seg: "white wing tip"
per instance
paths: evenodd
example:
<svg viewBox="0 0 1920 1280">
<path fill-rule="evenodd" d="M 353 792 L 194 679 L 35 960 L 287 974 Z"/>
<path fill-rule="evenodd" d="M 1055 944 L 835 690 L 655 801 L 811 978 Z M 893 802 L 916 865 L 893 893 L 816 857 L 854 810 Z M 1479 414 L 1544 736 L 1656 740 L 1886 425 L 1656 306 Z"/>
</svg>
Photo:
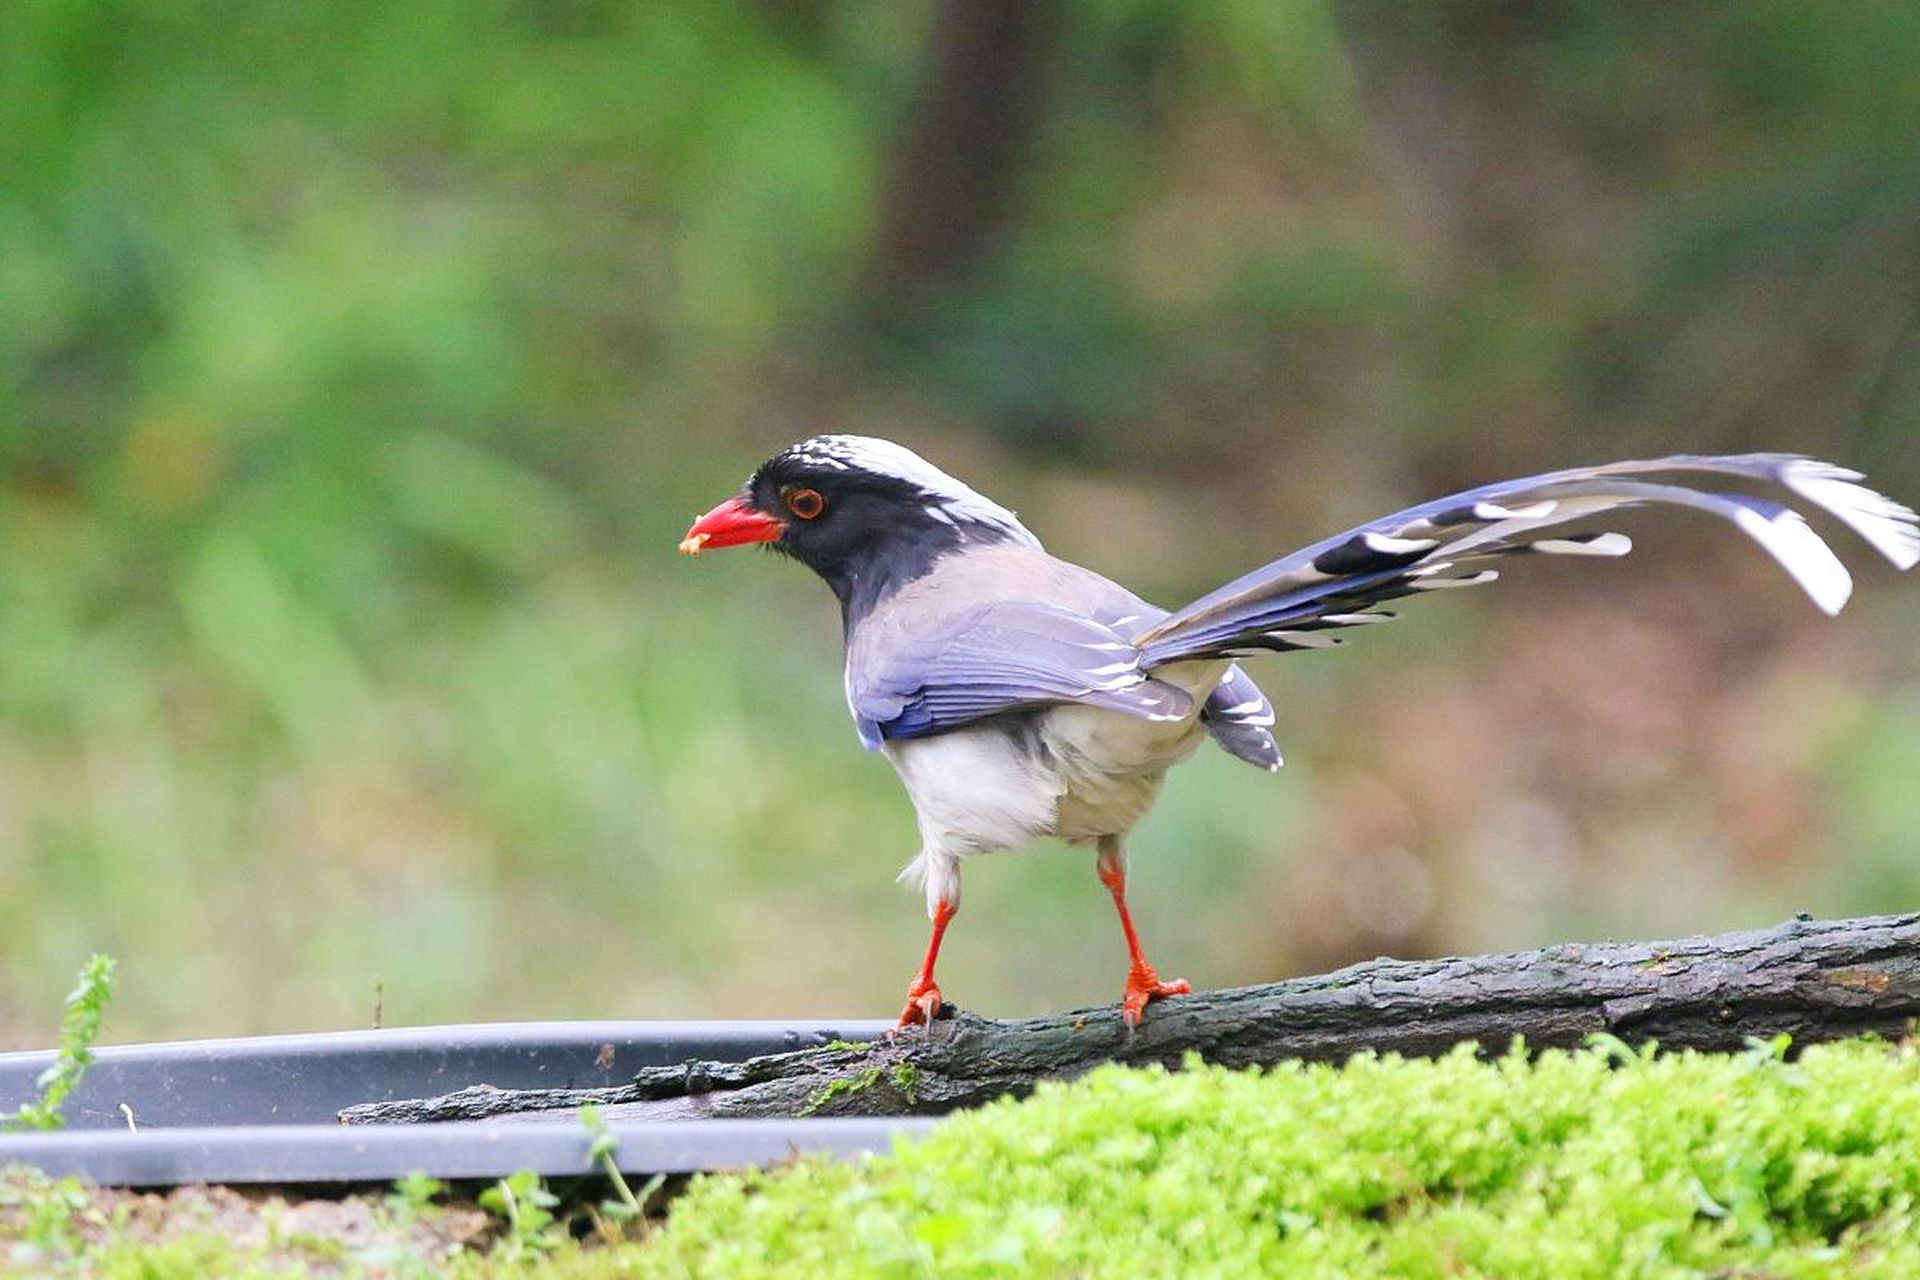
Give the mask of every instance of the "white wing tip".
<svg viewBox="0 0 1920 1280">
<path fill-rule="evenodd" d="M 1920 515 L 1902 504 L 1856 482 L 1863 477 L 1857 472 L 1811 458 L 1794 460 L 1781 466 L 1780 482 L 1846 524 L 1898 568 L 1905 571 L 1920 563 Z"/>
<path fill-rule="evenodd" d="M 1453 577 L 1408 575 L 1412 579 L 1408 584 L 1412 589 L 1422 591 L 1463 587 L 1489 583 L 1498 579 L 1499 571 L 1492 569 L 1486 569 L 1473 574 Z"/>
<path fill-rule="evenodd" d="M 1438 545 L 1437 539 L 1425 538 L 1397 538 L 1385 534 L 1371 532 L 1363 535 L 1363 543 L 1370 550 L 1385 555 L 1402 555 L 1430 549 Z"/>
<path fill-rule="evenodd" d="M 1600 557 L 1618 557 L 1627 555 L 1633 549 L 1633 543 L 1627 535 L 1615 532 L 1607 532 L 1589 538 L 1579 539 L 1541 539 L 1525 545 L 1533 550 L 1550 554 L 1577 555 Z"/>
<path fill-rule="evenodd" d="M 1739 527 L 1768 551 L 1795 580 L 1818 607 L 1829 615 L 1838 614 L 1851 595 L 1852 580 L 1847 570 L 1830 548 L 1796 511 L 1786 510 L 1771 518 L 1748 508 L 1740 508 L 1734 518 Z"/>
<path fill-rule="evenodd" d="M 1475 504 L 1471 512 L 1476 520 L 1491 522 L 1500 522 L 1510 520 L 1526 520 L 1543 518 L 1553 512 L 1558 505 L 1556 500 L 1546 499 L 1516 507 L 1509 507 L 1493 502 L 1483 501 Z"/>
</svg>

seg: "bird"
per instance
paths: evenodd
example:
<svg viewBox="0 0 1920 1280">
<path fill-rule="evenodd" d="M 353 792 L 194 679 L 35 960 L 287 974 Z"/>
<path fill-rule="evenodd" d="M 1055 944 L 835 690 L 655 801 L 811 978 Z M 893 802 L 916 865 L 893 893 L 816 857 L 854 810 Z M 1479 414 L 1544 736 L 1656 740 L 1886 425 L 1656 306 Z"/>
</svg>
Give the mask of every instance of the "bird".
<svg viewBox="0 0 1920 1280">
<path fill-rule="evenodd" d="M 678 547 L 683 554 L 756 543 L 800 562 L 826 581 L 839 602 L 845 642 L 844 691 L 860 744 L 890 761 L 916 812 L 921 847 L 899 876 L 923 889 L 932 930 L 921 967 L 909 984 L 899 1026 L 931 1025 L 945 1003 L 934 973 L 944 936 L 961 903 L 961 865 L 970 857 L 1051 837 L 1094 849 L 1096 874 L 1112 897 L 1130 960 L 1120 1008 L 1126 1029 L 1137 1028 L 1151 1001 L 1191 992 L 1188 981 L 1163 979 L 1144 954 L 1127 901 L 1127 836 L 1155 801 L 1167 772 L 1210 740 L 1236 758 L 1268 771 L 1281 767 L 1274 706 L 1240 664 L 1252 655 L 1339 646 L 1345 631 L 1393 619 L 1382 604 L 1494 581 L 1502 568 L 1528 556 L 1619 557 L 1633 548 L 1625 533 L 1566 529 L 1567 524 L 1649 505 L 1683 507 L 1727 520 L 1771 555 L 1822 612 L 1837 614 L 1853 588 L 1847 569 L 1798 509 L 1768 497 L 1714 487 L 1728 482 L 1789 497 L 1840 521 L 1902 571 L 1920 561 L 1920 519 L 1913 510 L 1859 483 L 1862 473 L 1796 454 L 1683 455 L 1563 469 L 1479 486 L 1375 519 L 1270 561 L 1170 613 L 1092 570 L 1051 555 L 1015 514 L 900 444 L 876 437 L 823 433 L 790 445 L 756 468 L 740 490 L 697 518 Z"/>
</svg>

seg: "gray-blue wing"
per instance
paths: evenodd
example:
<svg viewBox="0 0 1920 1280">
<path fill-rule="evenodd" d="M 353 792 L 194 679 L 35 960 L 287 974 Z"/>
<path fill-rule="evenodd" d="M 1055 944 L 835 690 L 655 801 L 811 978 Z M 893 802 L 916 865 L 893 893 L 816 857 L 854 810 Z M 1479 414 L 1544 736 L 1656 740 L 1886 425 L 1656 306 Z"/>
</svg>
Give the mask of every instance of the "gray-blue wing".
<svg viewBox="0 0 1920 1280">
<path fill-rule="evenodd" d="M 1148 719 L 1176 721 L 1193 713 L 1192 700 L 1181 690 L 1141 671 L 1139 650 L 1129 639 L 1102 623 L 1059 607 L 1029 602 L 996 602 L 929 621 L 911 630 L 892 628 L 857 637 L 848 649 L 847 696 L 864 745 L 877 750 L 884 740 L 922 737 L 1020 708 L 1075 702 L 1096 705 Z"/>
</svg>

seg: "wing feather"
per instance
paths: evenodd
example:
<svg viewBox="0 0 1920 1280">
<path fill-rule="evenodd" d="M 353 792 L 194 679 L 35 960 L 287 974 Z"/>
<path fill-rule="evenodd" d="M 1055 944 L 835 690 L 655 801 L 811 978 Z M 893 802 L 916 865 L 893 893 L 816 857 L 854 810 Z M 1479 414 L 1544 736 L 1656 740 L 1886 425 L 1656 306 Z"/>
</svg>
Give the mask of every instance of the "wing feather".
<svg viewBox="0 0 1920 1280">
<path fill-rule="evenodd" d="M 848 698 L 864 743 L 876 749 L 883 740 L 921 737 L 1016 709 L 1068 702 L 1089 703 L 1152 720 L 1178 720 L 1194 712 L 1187 693 L 1142 671 L 1138 647 L 1114 629 L 1093 619 L 1047 604 L 1014 601 L 990 603 L 952 615 L 934 617 L 915 632 L 888 631 L 883 643 L 853 646 L 848 654 Z"/>
</svg>

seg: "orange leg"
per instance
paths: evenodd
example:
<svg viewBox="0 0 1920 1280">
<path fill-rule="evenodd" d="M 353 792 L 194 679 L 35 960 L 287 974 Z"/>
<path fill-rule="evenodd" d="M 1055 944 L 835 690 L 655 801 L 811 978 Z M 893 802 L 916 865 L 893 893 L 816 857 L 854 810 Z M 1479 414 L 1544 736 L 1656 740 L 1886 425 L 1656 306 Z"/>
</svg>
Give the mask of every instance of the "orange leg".
<svg viewBox="0 0 1920 1280">
<path fill-rule="evenodd" d="M 1131 965 L 1123 999 L 1123 1020 L 1130 1029 L 1138 1026 L 1148 1002 L 1157 998 L 1191 993 L 1191 986 L 1185 979 L 1162 982 L 1155 969 L 1145 958 L 1125 899 L 1126 879 L 1125 857 L 1117 837 L 1103 837 L 1098 844 L 1097 874 L 1112 895 L 1129 950 Z"/>
<path fill-rule="evenodd" d="M 943 997 L 934 979 L 934 969 L 944 932 L 958 909 L 943 898 L 936 903 L 929 945 L 920 971 L 907 989 L 907 1002 L 899 1020 L 899 1027 L 921 1024 L 930 1025 L 942 1007 Z"/>
</svg>

